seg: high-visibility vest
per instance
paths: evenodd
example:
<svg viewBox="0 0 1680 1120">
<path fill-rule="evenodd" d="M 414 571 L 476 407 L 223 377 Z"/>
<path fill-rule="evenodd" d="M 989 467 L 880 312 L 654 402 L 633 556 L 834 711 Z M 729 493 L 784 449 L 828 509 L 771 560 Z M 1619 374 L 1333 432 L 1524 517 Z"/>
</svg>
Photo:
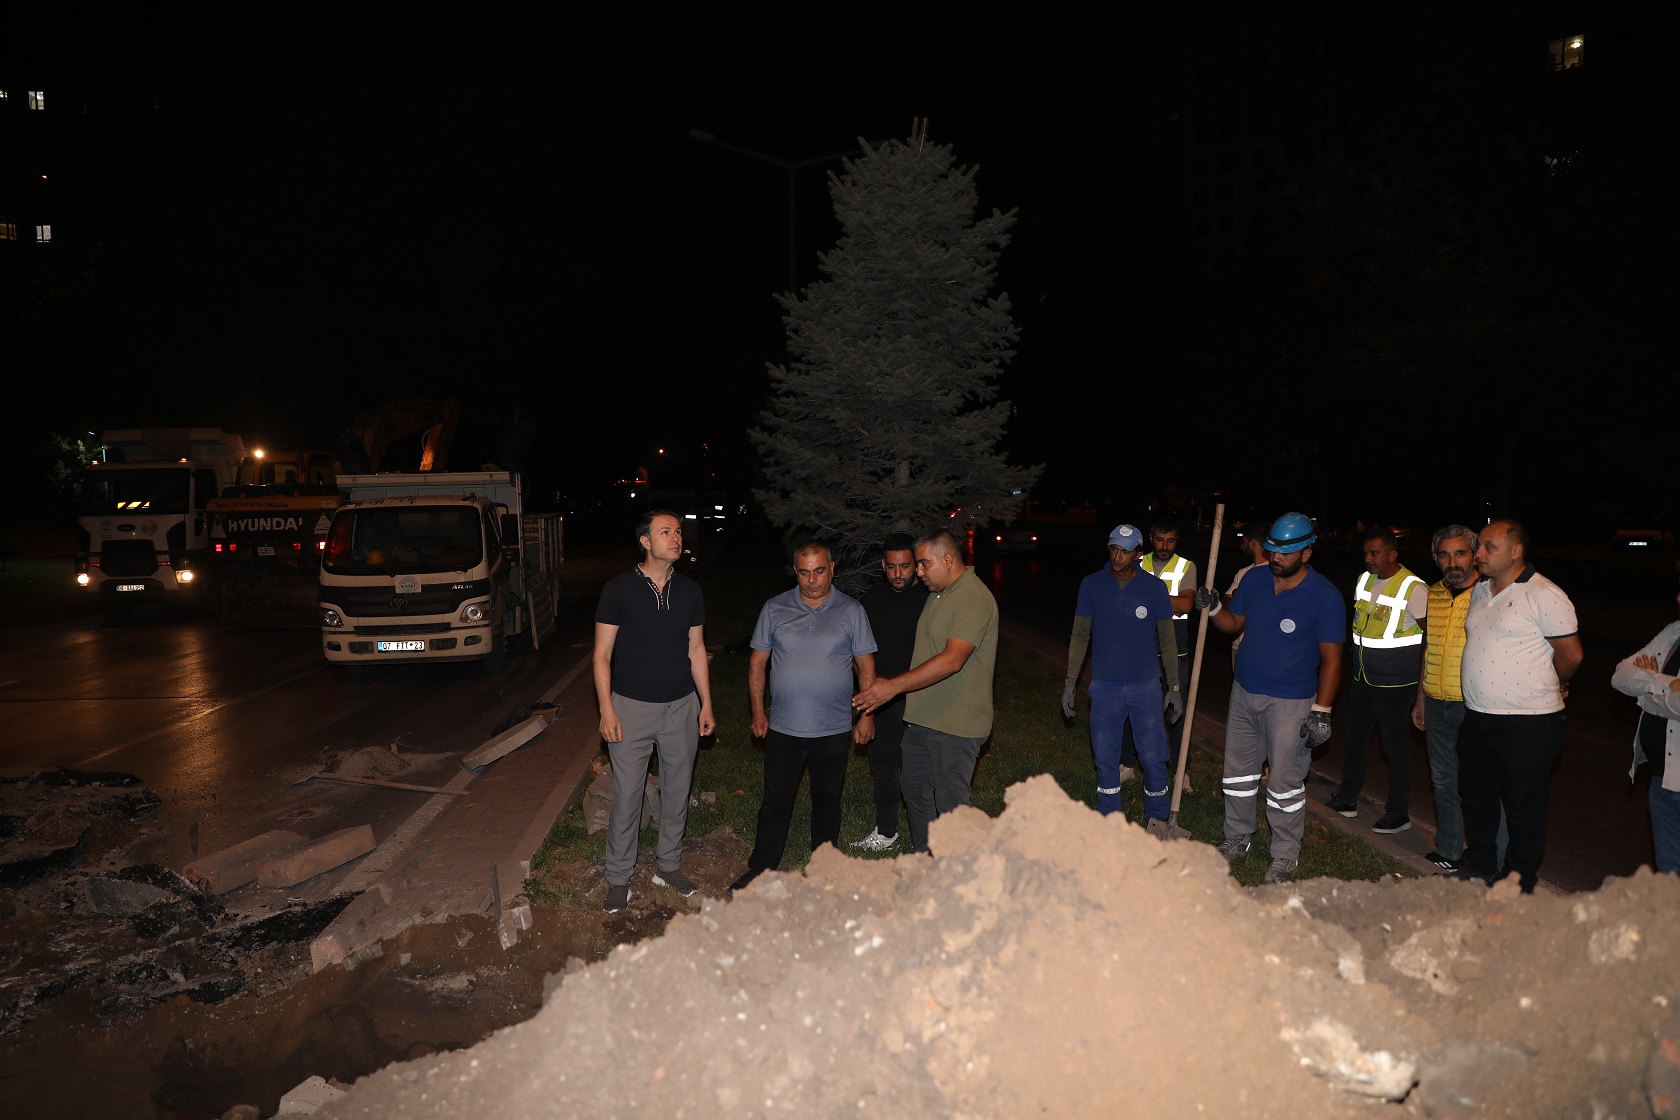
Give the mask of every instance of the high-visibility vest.
<svg viewBox="0 0 1680 1120">
<path fill-rule="evenodd" d="M 1180 586 L 1188 571 L 1189 563 L 1181 556 L 1174 554 L 1161 571 L 1156 571 L 1154 553 L 1149 553 L 1141 560 L 1141 566 L 1147 571 L 1161 579 L 1166 583 L 1170 597 L 1180 595 Z M 1186 621 L 1189 617 L 1187 613 L 1173 615 L 1174 621 Z M 1181 656 L 1188 652 L 1183 649 L 1179 650 Z"/>
<path fill-rule="evenodd" d="M 1416 684 L 1419 656 L 1423 642 L 1423 630 L 1417 619 L 1406 622 L 1408 599 L 1411 590 L 1424 582 L 1402 566 L 1397 572 L 1379 587 L 1370 572 L 1363 575 L 1356 587 L 1351 639 L 1357 648 L 1355 678 L 1368 684 L 1384 687 Z"/>
<path fill-rule="evenodd" d="M 1471 596 L 1471 588 L 1466 588 L 1455 595 L 1443 581 L 1430 586 L 1428 594 L 1428 641 L 1424 652 L 1422 686 L 1426 696 L 1442 701 L 1462 702 L 1462 656 L 1466 641 L 1466 622 Z"/>
</svg>

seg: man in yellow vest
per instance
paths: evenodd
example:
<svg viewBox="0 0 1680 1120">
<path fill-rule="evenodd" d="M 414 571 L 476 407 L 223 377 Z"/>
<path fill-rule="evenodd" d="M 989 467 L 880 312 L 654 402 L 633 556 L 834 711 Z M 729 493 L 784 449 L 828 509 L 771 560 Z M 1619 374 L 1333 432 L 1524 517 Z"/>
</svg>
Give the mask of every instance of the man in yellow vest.
<svg viewBox="0 0 1680 1120">
<path fill-rule="evenodd" d="M 1419 676 L 1428 598 L 1426 583 L 1399 563 L 1397 538 L 1391 529 L 1381 526 L 1363 534 L 1362 546 L 1367 570 L 1356 585 L 1354 615 L 1351 629 L 1354 668 L 1342 783 L 1328 801 L 1329 808 L 1348 818 L 1358 815 L 1357 798 L 1365 776 L 1371 733 L 1379 729 L 1388 765 L 1388 795 L 1384 813 L 1372 827 L 1375 832 L 1389 834 L 1409 829 L 1410 766 L 1407 722 Z"/>
<path fill-rule="evenodd" d="M 1425 858 L 1445 871 L 1454 872 L 1461 868 L 1465 835 L 1458 781 L 1457 737 L 1466 712 L 1461 683 L 1462 656 L 1466 638 L 1465 623 L 1470 601 L 1469 593 L 1479 577 L 1474 560 L 1479 538 L 1475 530 L 1455 523 L 1439 529 L 1432 537 L 1431 552 L 1444 578 L 1429 588 L 1422 671 L 1412 710 L 1412 723 L 1425 733 L 1436 809 L 1437 828 L 1434 846 Z M 1497 839 L 1497 860 L 1503 864 L 1508 830 L 1502 813 Z"/>
<path fill-rule="evenodd" d="M 1177 525 L 1167 521 L 1155 521 L 1150 528 L 1150 550 L 1138 562 L 1139 567 L 1165 582 L 1173 612 L 1173 622 L 1178 658 L 1178 681 L 1187 685 L 1189 678 L 1189 640 L 1188 615 L 1193 606 L 1198 582 L 1197 565 L 1174 552 L 1180 536 Z M 1183 728 L 1182 710 L 1167 726 L 1169 754 L 1168 774 L 1174 774 Z M 1139 765 L 1129 723 L 1122 742 L 1122 773 Z M 1164 703 L 1170 687 L 1164 672 L 1161 679 Z M 1186 791 L 1191 791 L 1186 773 Z"/>
</svg>

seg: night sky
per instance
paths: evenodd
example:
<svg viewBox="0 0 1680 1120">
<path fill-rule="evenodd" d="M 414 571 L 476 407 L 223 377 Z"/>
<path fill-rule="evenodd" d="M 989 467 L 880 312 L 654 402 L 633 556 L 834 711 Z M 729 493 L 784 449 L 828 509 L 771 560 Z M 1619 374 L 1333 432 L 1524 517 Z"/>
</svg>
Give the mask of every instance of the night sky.
<svg viewBox="0 0 1680 1120">
<path fill-rule="evenodd" d="M 271 445 L 329 442 L 365 408 L 398 397 L 458 397 L 464 408 L 455 465 L 496 455 L 497 436 L 517 419 L 536 426 L 528 465 L 557 489 L 584 491 L 656 462 L 659 446 L 679 465 L 703 443 L 730 486 L 751 484 L 746 431 L 763 401 L 766 361 L 782 360 L 780 312 L 770 297 L 786 286 L 786 171 L 689 138 L 690 129 L 791 162 L 907 134 L 917 115 L 966 163 L 979 165 L 981 206 L 1020 212 L 999 272 L 1023 336 L 1002 390 L 1018 407 L 1008 446 L 1019 462 L 1049 462 L 1047 494 L 1111 489 L 1122 465 L 1147 489 L 1241 467 L 1241 417 L 1225 418 L 1215 449 L 1204 421 L 1227 394 L 1215 383 L 1169 393 L 1161 384 L 1206 307 L 1175 278 L 1178 251 L 1162 228 L 1165 201 L 1151 169 L 1150 59 L 1195 17 L 1135 20 L 1129 31 L 1001 22 L 958 30 L 854 14 L 842 27 L 675 25 L 658 19 L 541 23 L 483 16 L 376 18 L 276 10 L 258 27 L 248 15 L 209 23 L 136 15 L 65 22 L 0 44 L 0 80 L 13 89 L 48 87 L 65 114 L 89 104 L 97 122 L 52 186 L 61 212 L 85 217 L 95 236 L 47 286 L 12 283 L 0 342 L 31 375 L 37 414 L 59 432 L 152 423 L 220 425 Z M 1350 111 L 1363 138 L 1405 105 L 1403 74 L 1425 44 L 1396 41 L 1404 26 L 1379 9 L 1328 27 L 1348 59 Z M 796 173 L 799 284 L 817 279 L 815 254 L 835 241 L 824 173 L 839 161 Z M 1544 42 L 1546 21 L 1510 33 Z"/>
</svg>

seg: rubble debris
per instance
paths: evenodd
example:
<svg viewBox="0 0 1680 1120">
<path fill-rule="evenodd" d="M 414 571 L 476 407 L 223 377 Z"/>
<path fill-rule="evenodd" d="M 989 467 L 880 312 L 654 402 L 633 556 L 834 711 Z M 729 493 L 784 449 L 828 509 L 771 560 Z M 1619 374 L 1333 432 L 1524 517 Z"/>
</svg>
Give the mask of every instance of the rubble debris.
<svg viewBox="0 0 1680 1120">
<path fill-rule="evenodd" d="M 487 766 L 536 738 L 546 729 L 548 722 L 547 713 L 530 716 L 499 733 L 463 758 L 461 762 L 462 768 L 469 771 Z"/>
<path fill-rule="evenodd" d="M 185 869 L 187 877 L 201 883 L 213 893 L 222 894 L 254 881 L 259 864 L 305 841 L 301 834 L 275 829 L 195 861 Z"/>
<path fill-rule="evenodd" d="M 262 886 L 274 888 L 290 887 L 345 864 L 374 850 L 375 844 L 371 825 L 363 824 L 336 831 L 312 841 L 308 841 L 257 865 L 256 880 Z"/>
<path fill-rule="evenodd" d="M 317 1113 L 323 1106 L 344 1095 L 343 1091 L 331 1085 L 321 1077 L 315 1074 L 282 1096 L 276 1116 L 297 1115 L 311 1115 Z"/>
</svg>

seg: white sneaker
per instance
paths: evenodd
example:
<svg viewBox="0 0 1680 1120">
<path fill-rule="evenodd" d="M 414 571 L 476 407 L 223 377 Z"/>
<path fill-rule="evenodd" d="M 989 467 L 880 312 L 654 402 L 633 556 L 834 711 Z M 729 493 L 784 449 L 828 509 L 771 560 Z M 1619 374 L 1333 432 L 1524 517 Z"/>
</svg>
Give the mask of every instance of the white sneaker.
<svg viewBox="0 0 1680 1120">
<path fill-rule="evenodd" d="M 897 846 L 899 839 L 897 833 L 889 837 L 882 835 L 876 827 L 869 834 L 857 841 L 853 842 L 851 846 L 867 851 L 884 851 L 889 850 Z"/>
</svg>

